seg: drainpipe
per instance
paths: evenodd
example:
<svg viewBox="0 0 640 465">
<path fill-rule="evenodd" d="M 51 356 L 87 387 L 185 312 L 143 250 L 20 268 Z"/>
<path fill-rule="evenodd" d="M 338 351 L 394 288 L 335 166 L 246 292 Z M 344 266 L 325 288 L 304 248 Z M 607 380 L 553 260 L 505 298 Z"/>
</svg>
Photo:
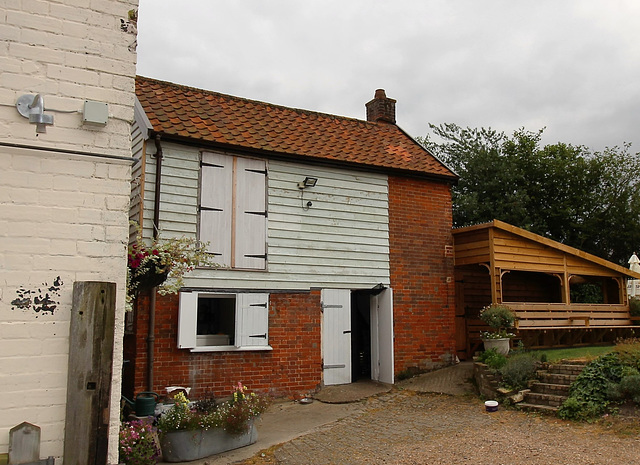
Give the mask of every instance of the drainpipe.
<svg viewBox="0 0 640 465">
<path fill-rule="evenodd" d="M 155 317 L 157 286 L 151 289 L 148 327 L 147 348 L 148 353 L 147 368 L 147 391 L 153 391 L 154 377 L 154 360 L 155 338 Z M 156 160 L 156 170 L 154 200 L 153 225 L 153 238 L 157 240 L 159 233 L 160 201 L 160 195 L 162 168 L 162 163 L 163 153 L 161 143 L 161 135 L 156 133 L 155 141 L 156 152 L 154 156 Z"/>
</svg>

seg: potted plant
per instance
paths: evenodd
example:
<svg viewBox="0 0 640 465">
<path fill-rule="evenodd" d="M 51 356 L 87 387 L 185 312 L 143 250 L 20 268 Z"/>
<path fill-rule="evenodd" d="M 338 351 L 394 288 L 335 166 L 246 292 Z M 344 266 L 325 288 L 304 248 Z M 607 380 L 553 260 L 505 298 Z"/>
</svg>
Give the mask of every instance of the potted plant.
<svg viewBox="0 0 640 465">
<path fill-rule="evenodd" d="M 128 310 L 133 309 L 133 302 L 140 291 L 160 286 L 158 290 L 159 294 L 176 293 L 184 283 L 184 275 L 198 266 L 215 266 L 206 250 L 207 244 L 198 242 L 196 238 L 190 237 L 182 237 L 147 241 L 143 240 L 139 227 L 135 242 L 130 245 L 128 251 L 127 293 L 126 300 Z"/>
<path fill-rule="evenodd" d="M 505 355 L 509 353 L 510 345 L 510 339 L 516 335 L 507 330 L 513 327 L 515 320 L 515 315 L 508 306 L 501 304 L 493 304 L 483 308 L 480 313 L 480 319 L 486 324 L 492 328 L 492 331 L 481 332 L 481 336 L 486 350 L 494 348 L 500 353 Z"/>
<path fill-rule="evenodd" d="M 219 404 L 206 400 L 202 402 L 191 403 L 182 392 L 174 397 L 175 404 L 167 412 L 163 413 L 158 422 L 161 448 L 165 462 L 191 461 L 255 443 L 257 439 L 257 431 L 254 425 L 254 420 L 265 411 L 269 403 L 267 398 L 249 391 L 239 382 L 235 387 L 231 400 Z"/>
</svg>

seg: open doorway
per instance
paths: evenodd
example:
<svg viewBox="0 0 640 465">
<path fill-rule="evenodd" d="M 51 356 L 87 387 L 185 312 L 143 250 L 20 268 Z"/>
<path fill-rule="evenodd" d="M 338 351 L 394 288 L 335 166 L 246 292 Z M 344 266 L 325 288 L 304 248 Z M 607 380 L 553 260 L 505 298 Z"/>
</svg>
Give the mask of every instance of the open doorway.
<svg viewBox="0 0 640 465">
<path fill-rule="evenodd" d="M 364 379 L 371 379 L 371 325 L 370 292 L 354 291 L 351 297 L 351 328 L 352 382 Z"/>
<path fill-rule="evenodd" d="M 352 291 L 343 289 L 322 289 L 323 322 L 322 327 L 323 379 L 324 385 L 347 384 L 359 380 L 370 379 L 392 384 L 394 380 L 393 315 L 393 296 L 390 288 L 378 287 L 374 289 Z"/>
</svg>

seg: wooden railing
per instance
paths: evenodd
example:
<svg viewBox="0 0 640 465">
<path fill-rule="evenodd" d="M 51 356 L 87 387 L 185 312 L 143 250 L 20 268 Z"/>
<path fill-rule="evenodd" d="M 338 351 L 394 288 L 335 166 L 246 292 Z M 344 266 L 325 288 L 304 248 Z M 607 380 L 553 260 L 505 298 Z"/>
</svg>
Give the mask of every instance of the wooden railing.
<svg viewBox="0 0 640 465">
<path fill-rule="evenodd" d="M 521 303 L 503 302 L 513 310 L 517 317 L 516 326 L 517 330 L 538 329 L 549 329 L 560 328 L 564 329 L 577 328 L 594 328 L 632 326 L 634 320 L 639 320 L 639 317 L 631 317 L 628 306 L 617 304 L 586 304 L 544 303 Z"/>
</svg>

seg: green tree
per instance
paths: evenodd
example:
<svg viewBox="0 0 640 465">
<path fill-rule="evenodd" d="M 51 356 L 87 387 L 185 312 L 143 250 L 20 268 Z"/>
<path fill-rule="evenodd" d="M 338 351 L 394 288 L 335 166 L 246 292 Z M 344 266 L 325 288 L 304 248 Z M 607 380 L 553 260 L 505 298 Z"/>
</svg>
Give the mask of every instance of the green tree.
<svg viewBox="0 0 640 465">
<path fill-rule="evenodd" d="M 454 226 L 464 226 L 498 219 L 624 265 L 632 252 L 637 249 L 640 236 L 640 154 L 631 154 L 629 144 L 592 153 L 586 147 L 560 143 L 541 147 L 542 130 L 535 132 L 518 129 L 510 136 L 491 129 L 462 128 L 454 124 L 430 125 L 432 132 L 442 142 L 435 142 L 429 135 L 417 140 L 442 160 L 460 176 L 459 184 L 452 191 L 454 209 L 453 216 Z"/>
</svg>

